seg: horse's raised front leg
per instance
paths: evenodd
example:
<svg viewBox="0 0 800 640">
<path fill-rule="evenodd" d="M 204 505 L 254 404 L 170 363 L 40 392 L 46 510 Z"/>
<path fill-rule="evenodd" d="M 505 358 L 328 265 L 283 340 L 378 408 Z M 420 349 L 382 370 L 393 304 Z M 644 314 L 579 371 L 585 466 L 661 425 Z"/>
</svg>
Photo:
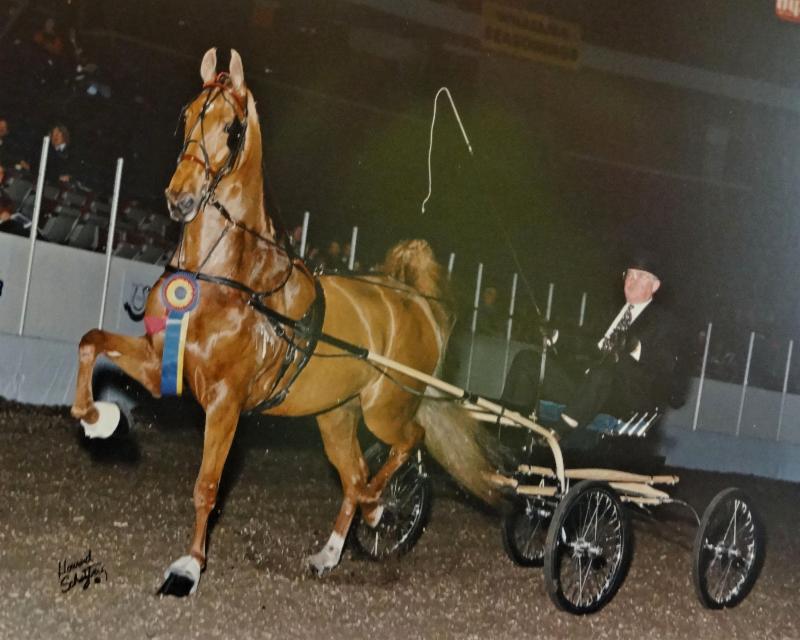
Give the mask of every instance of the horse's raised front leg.
<svg viewBox="0 0 800 640">
<path fill-rule="evenodd" d="M 215 505 L 221 476 L 233 439 L 239 418 L 241 404 L 226 394 L 206 408 L 206 415 L 203 454 L 202 462 L 194 488 L 195 524 L 192 541 L 188 554 L 175 561 L 165 572 L 165 580 L 158 592 L 161 595 L 187 596 L 196 590 L 200 575 L 206 564 L 206 541 L 209 516 Z"/>
<path fill-rule="evenodd" d="M 360 409 L 357 399 L 346 404 L 317 418 L 326 454 L 340 475 L 343 493 L 343 500 L 330 537 L 322 549 L 308 558 L 310 568 L 319 575 L 333 568 L 339 563 L 347 534 L 353 519 L 357 507 L 363 498 L 368 472 L 357 437 L 357 428 L 360 415 Z"/>
<path fill-rule="evenodd" d="M 98 428 L 107 416 L 101 416 L 101 411 L 109 410 L 103 405 L 98 407 L 93 398 L 92 389 L 92 374 L 96 360 L 101 355 L 106 355 L 128 375 L 142 385 L 155 397 L 160 397 L 160 384 L 161 364 L 160 359 L 149 338 L 145 336 L 139 337 L 125 336 L 95 329 L 86 333 L 80 341 L 79 350 L 79 364 L 75 398 L 71 410 L 73 416 L 81 420 L 89 436 L 93 427 Z M 116 427 L 116 423 L 109 426 L 112 432 Z M 105 437 L 111 433 L 105 433 Z"/>
</svg>

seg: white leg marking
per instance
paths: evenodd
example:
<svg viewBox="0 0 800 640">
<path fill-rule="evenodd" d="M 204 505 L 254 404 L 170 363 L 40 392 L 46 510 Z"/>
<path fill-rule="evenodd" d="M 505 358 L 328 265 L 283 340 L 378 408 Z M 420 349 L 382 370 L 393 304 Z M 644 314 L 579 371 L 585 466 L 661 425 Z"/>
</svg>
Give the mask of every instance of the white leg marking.
<svg viewBox="0 0 800 640">
<path fill-rule="evenodd" d="M 98 420 L 94 423 L 89 423 L 85 420 L 81 420 L 81 424 L 84 429 L 85 435 L 89 438 L 99 438 L 104 439 L 110 437 L 114 432 L 119 424 L 121 413 L 118 405 L 112 402 L 96 401 L 95 406 L 98 412 Z"/>
<path fill-rule="evenodd" d="M 325 571 L 333 568 L 339 563 L 345 540 L 343 537 L 334 531 L 321 551 L 309 557 L 308 561 L 311 567 L 318 575 L 322 575 Z"/>
<path fill-rule="evenodd" d="M 110 351 L 105 354 L 108 356 L 114 358 L 118 357 L 122 355 L 121 352 L 117 351 Z"/>
<path fill-rule="evenodd" d="M 368 519 L 364 518 L 369 527 L 375 528 L 378 525 L 382 517 L 384 510 L 384 505 L 378 505 L 376 509 L 372 513 Z"/>
<path fill-rule="evenodd" d="M 189 594 L 194 594 L 200 579 L 201 568 L 197 559 L 192 556 L 184 555 L 170 565 L 170 567 L 165 571 L 164 578 L 165 580 L 172 574 L 185 577 L 191 580 L 193 584 Z"/>
</svg>

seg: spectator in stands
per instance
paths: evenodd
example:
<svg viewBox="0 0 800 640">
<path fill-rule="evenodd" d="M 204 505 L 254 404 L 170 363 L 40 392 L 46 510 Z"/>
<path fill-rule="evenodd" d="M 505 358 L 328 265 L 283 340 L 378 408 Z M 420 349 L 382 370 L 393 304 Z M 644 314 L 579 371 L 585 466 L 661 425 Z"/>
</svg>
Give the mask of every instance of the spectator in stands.
<svg viewBox="0 0 800 640">
<path fill-rule="evenodd" d="M 54 18 L 47 17 L 41 28 L 35 32 L 33 36 L 32 59 L 30 63 L 33 67 L 31 77 L 36 79 L 37 86 L 34 90 L 38 95 L 38 99 L 47 99 L 52 100 L 56 95 L 56 102 L 64 98 L 62 92 L 66 85 L 71 74 L 70 64 L 65 55 L 65 44 L 58 32 Z"/>
<path fill-rule="evenodd" d="M 340 243 L 333 239 L 327 246 L 321 257 L 321 266 L 330 271 L 335 271 L 342 268 L 342 252 Z"/>
<path fill-rule="evenodd" d="M 492 286 L 488 286 L 483 289 L 479 306 L 478 313 L 477 329 L 479 333 L 492 336 L 498 336 L 502 334 L 503 323 L 504 319 L 498 305 L 498 292 L 496 287 Z"/>
<path fill-rule="evenodd" d="M 302 241 L 302 233 L 303 229 L 301 225 L 298 225 L 291 229 L 288 235 L 288 239 L 289 243 L 296 254 L 299 255 L 300 253 Z"/>
<path fill-rule="evenodd" d="M 347 270 L 349 265 L 350 256 L 351 250 L 351 243 L 348 241 L 346 241 L 342 248 L 340 260 L 341 264 L 341 268 Z M 353 264 L 353 271 L 360 271 L 360 262 L 356 259 Z"/>
<path fill-rule="evenodd" d="M 8 120 L 4 117 L 0 117 L 0 166 L 6 169 L 10 169 L 14 168 L 21 169 L 30 169 L 29 165 L 23 158 L 22 150 L 12 134 Z"/>
<path fill-rule="evenodd" d="M 3 117 L 0 117 L 0 166 L 5 167 L 8 163 L 8 144 L 7 140 L 9 132 L 9 128 L 7 119 Z"/>
<path fill-rule="evenodd" d="M 56 31 L 56 25 L 55 20 L 51 17 L 47 17 L 41 29 L 35 32 L 33 39 L 34 43 L 51 58 L 63 56 L 64 51 L 64 45 L 63 41 Z"/>
<path fill-rule="evenodd" d="M 22 222 L 12 217 L 14 212 L 14 205 L 11 199 L 4 193 L 0 193 L 0 232 L 9 233 L 22 236 L 29 235 Z"/>
<path fill-rule="evenodd" d="M 65 125 L 61 124 L 55 124 L 50 131 L 50 143 L 51 147 L 48 154 L 47 165 L 47 176 L 50 180 L 55 176 L 61 183 L 69 183 L 73 181 L 73 160 L 71 156 L 70 135 L 69 131 Z"/>
<path fill-rule="evenodd" d="M 75 86 L 81 91 L 91 96 L 100 96 L 106 98 L 110 98 L 112 94 L 110 86 L 106 83 L 100 81 L 97 74 L 98 66 L 88 58 L 83 47 L 78 43 L 76 30 L 73 26 L 69 31 L 68 39 L 71 44 L 75 62 L 75 77 L 74 75 Z"/>
</svg>

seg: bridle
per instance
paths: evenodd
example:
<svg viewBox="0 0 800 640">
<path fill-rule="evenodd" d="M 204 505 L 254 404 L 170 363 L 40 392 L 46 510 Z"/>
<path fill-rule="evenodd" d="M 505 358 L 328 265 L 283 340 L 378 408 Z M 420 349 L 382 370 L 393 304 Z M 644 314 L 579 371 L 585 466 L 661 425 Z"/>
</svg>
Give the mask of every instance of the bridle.
<svg viewBox="0 0 800 640">
<path fill-rule="evenodd" d="M 203 167 L 205 179 L 197 207 L 198 213 L 195 219 L 210 205 L 225 219 L 225 226 L 207 254 L 193 273 L 199 279 L 230 286 L 262 298 L 277 292 L 287 284 L 294 270 L 295 258 L 288 250 L 275 240 L 259 233 L 232 217 L 229 211 L 216 197 L 216 190 L 221 181 L 235 170 L 241 159 L 247 134 L 248 104 L 247 97 L 241 98 L 230 86 L 228 73 L 220 72 L 214 80 L 203 85 L 203 91 L 206 95 L 199 115 L 186 135 L 176 165 L 186 161 L 193 162 Z M 287 258 L 288 266 L 277 285 L 264 291 L 255 291 L 242 283 L 230 279 L 202 273 L 204 267 L 229 231 L 235 228 L 249 234 L 259 241 L 275 248 Z M 228 155 L 223 164 L 217 170 L 213 166 L 206 146 L 204 120 L 210 106 L 219 97 L 232 106 L 236 115 L 226 126 Z M 176 248 L 178 270 L 181 270 L 185 225 L 190 223 L 182 222 L 179 242 Z M 185 118 L 189 103 L 181 109 L 176 134 Z M 202 155 L 202 159 L 188 151 L 191 145 L 197 145 Z M 193 136 L 198 129 L 200 134 L 198 139 Z"/>
<path fill-rule="evenodd" d="M 186 136 L 177 161 L 178 165 L 185 160 L 197 163 L 203 168 L 205 175 L 204 196 L 201 200 L 201 204 L 214 192 L 219 182 L 235 168 L 243 150 L 247 128 L 248 109 L 247 98 L 243 98 L 234 92 L 227 82 L 229 76 L 225 73 L 219 73 L 214 81 L 203 84 L 203 90 L 206 94 L 200 113 Z M 225 125 L 225 131 L 228 135 L 228 156 L 222 166 L 217 169 L 213 168 L 205 143 L 205 135 L 204 120 L 210 105 L 220 97 L 241 114 Z M 202 159 L 188 152 L 189 147 L 193 144 L 198 145 L 202 154 Z M 189 103 L 182 108 L 176 133 L 185 118 Z M 195 140 L 192 136 L 198 127 L 200 128 L 200 138 Z"/>
</svg>

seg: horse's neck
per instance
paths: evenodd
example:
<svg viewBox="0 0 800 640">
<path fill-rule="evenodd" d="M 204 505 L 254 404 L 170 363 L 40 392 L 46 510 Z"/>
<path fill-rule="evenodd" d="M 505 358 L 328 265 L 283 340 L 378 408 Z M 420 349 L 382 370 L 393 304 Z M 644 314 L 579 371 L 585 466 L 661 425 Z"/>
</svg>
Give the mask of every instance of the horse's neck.
<svg viewBox="0 0 800 640">
<path fill-rule="evenodd" d="M 275 278 L 275 273 L 281 270 L 286 262 L 283 252 L 274 245 L 272 227 L 265 215 L 260 226 L 253 227 L 242 221 L 241 226 L 232 224 L 216 208 L 215 204 L 207 204 L 201 218 L 185 226 L 181 247 L 175 257 L 176 266 L 188 271 L 198 271 L 239 281 L 256 290 L 263 290 L 270 287 L 263 283 Z M 233 220 L 240 221 L 235 210 L 229 210 L 226 203 L 219 199 Z M 263 216 L 263 204 L 260 210 Z"/>
</svg>

